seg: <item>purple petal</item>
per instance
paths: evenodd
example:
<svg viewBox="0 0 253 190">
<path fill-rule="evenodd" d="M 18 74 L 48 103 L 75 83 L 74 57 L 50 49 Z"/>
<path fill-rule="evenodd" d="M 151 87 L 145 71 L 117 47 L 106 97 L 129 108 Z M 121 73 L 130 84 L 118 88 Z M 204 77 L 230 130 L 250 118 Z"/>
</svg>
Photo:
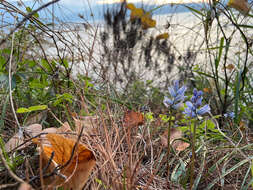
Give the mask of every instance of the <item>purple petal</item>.
<svg viewBox="0 0 253 190">
<path fill-rule="evenodd" d="M 163 102 L 163 104 L 167 107 L 171 106 L 173 103 L 173 101 L 167 97 L 165 95 Z"/>
<path fill-rule="evenodd" d="M 196 96 L 198 95 L 198 92 L 196 88 L 194 88 L 193 92 L 193 96 L 197 97 Z"/>
<path fill-rule="evenodd" d="M 188 108 L 192 110 L 194 108 L 193 104 L 189 101 L 187 101 L 186 104 Z"/>
<path fill-rule="evenodd" d="M 168 89 L 170 94 L 172 97 L 176 97 L 177 94 L 176 93 L 174 89 L 170 87 Z"/>
<path fill-rule="evenodd" d="M 178 91 L 179 87 L 179 80 L 175 80 L 174 83 L 174 87 L 175 91 Z"/>
<path fill-rule="evenodd" d="M 202 91 L 198 91 L 197 95 L 198 93 L 198 96 L 202 96 L 203 94 L 203 92 Z"/>
<path fill-rule="evenodd" d="M 197 114 L 200 115 L 202 115 L 206 113 L 210 112 L 210 107 L 207 103 L 206 105 L 197 110 Z"/>
<path fill-rule="evenodd" d="M 194 118 L 192 117 L 196 117 L 196 115 L 194 111 L 188 107 L 186 107 L 184 112 L 182 113 L 185 114 L 188 116 Z"/>
<path fill-rule="evenodd" d="M 178 109 L 182 106 L 182 102 L 180 102 L 174 105 L 173 106 L 174 109 Z"/>
<path fill-rule="evenodd" d="M 184 95 L 185 91 L 187 90 L 187 87 L 186 86 L 182 86 L 177 92 L 177 94 Z"/>
<path fill-rule="evenodd" d="M 195 106 L 197 107 L 201 106 L 203 97 L 199 97 L 196 101 Z"/>
</svg>

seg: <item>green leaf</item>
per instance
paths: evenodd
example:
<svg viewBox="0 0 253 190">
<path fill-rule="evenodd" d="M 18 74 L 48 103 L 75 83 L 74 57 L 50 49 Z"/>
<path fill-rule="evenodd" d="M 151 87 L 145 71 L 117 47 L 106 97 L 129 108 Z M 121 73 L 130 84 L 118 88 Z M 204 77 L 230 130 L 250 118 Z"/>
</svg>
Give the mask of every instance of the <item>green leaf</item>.
<svg viewBox="0 0 253 190">
<path fill-rule="evenodd" d="M 52 70 L 51 66 L 46 60 L 42 59 L 41 62 L 42 65 L 48 72 L 52 72 Z"/>
<path fill-rule="evenodd" d="M 48 85 L 41 82 L 37 79 L 33 79 L 29 84 L 29 87 L 35 89 L 42 88 L 44 88 Z"/>
<path fill-rule="evenodd" d="M 64 59 L 63 62 L 63 64 L 65 68 L 69 68 L 69 66 L 68 61 Z"/>
<path fill-rule="evenodd" d="M 48 108 L 47 105 L 35 105 L 37 106 L 32 106 L 28 108 L 30 112 L 33 111 L 35 111 L 44 110 Z"/>
<path fill-rule="evenodd" d="M 16 112 L 19 113 L 25 113 L 30 112 L 30 110 L 26 108 L 20 107 L 22 108 L 18 108 Z"/>
<path fill-rule="evenodd" d="M 235 112 L 235 121 L 238 125 L 239 123 L 239 119 L 238 115 L 239 117 L 238 111 L 239 113 L 239 109 L 240 93 L 240 88 L 241 80 L 242 70 L 239 72 L 238 72 L 236 84 L 235 97 L 234 114 Z"/>
<path fill-rule="evenodd" d="M 220 41 L 219 52 L 218 57 L 215 61 L 215 65 L 216 69 L 218 68 L 220 61 L 221 57 L 224 44 L 224 37 L 222 37 Z"/>
<path fill-rule="evenodd" d="M 191 11 L 198 14 L 198 15 L 195 16 L 201 15 L 199 16 L 205 17 L 205 15 L 201 12 L 189 6 L 185 5 L 183 5 Z"/>
<path fill-rule="evenodd" d="M 17 113 L 26 113 L 34 111 L 38 111 L 47 109 L 47 105 L 38 105 L 36 106 L 32 106 L 28 108 L 24 108 L 22 107 L 18 109 L 17 108 Z"/>
<path fill-rule="evenodd" d="M 32 10 L 29 6 L 27 8 L 26 6 L 26 10 L 28 13 L 32 12 Z"/>
</svg>

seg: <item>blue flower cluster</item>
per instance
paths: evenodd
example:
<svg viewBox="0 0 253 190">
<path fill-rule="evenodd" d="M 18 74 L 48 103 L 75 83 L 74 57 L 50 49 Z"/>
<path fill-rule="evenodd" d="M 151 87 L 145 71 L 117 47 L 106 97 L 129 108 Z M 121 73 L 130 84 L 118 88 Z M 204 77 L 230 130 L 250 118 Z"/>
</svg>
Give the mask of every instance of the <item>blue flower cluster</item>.
<svg viewBox="0 0 253 190">
<path fill-rule="evenodd" d="M 201 91 L 197 91 L 197 89 L 194 89 L 193 91 L 193 95 L 190 100 L 186 102 L 186 107 L 183 113 L 192 118 L 203 115 L 204 114 L 210 112 L 210 106 L 207 104 L 201 107 L 202 103 L 203 97 L 202 98 L 203 92 Z M 171 108 L 175 109 L 179 109 L 183 102 L 186 97 L 185 94 L 187 87 L 183 85 L 181 88 L 179 85 L 179 81 L 177 80 L 175 80 L 173 86 L 168 88 L 171 98 L 168 98 L 166 95 L 163 102 L 165 106 Z"/>
<path fill-rule="evenodd" d="M 235 113 L 233 112 L 228 112 L 230 113 L 225 113 L 224 116 L 225 118 L 229 118 L 233 119 L 235 117 Z"/>
<path fill-rule="evenodd" d="M 166 96 L 165 95 L 164 100 L 163 102 L 166 107 L 172 107 L 174 109 L 179 109 L 183 102 L 186 96 L 184 94 L 187 88 L 183 85 L 180 89 L 179 83 L 179 80 L 175 80 L 177 81 L 174 81 L 174 85 L 173 86 L 168 88 L 169 92 L 171 96 L 171 99 Z"/>
<path fill-rule="evenodd" d="M 186 107 L 184 112 L 183 113 L 192 118 L 199 116 L 197 115 L 202 115 L 206 113 L 210 112 L 210 106 L 207 104 L 202 107 L 201 108 L 202 102 L 203 96 L 202 98 L 203 92 L 201 91 L 197 91 L 197 89 L 194 89 L 193 92 L 193 96 L 191 97 L 191 101 L 187 101 L 186 104 L 187 107 Z"/>
</svg>

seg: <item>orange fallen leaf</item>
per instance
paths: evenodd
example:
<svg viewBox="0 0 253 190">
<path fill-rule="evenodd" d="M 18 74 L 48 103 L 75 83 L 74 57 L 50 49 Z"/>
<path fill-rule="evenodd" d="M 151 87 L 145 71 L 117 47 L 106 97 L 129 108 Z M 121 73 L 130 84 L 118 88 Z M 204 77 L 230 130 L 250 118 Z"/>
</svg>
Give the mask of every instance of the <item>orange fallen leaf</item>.
<svg viewBox="0 0 253 190">
<path fill-rule="evenodd" d="M 212 93 L 212 89 L 210 88 L 203 88 L 203 91 L 207 93 Z"/>
<path fill-rule="evenodd" d="M 138 112 L 136 112 L 131 110 L 126 112 L 125 111 L 123 122 L 124 120 L 124 126 L 127 127 L 136 127 L 144 124 L 144 117 L 142 113 Z"/>
<path fill-rule="evenodd" d="M 92 170 L 95 165 L 95 158 L 92 152 L 88 149 L 81 143 L 78 143 L 74 152 L 73 151 L 76 141 L 68 138 L 66 138 L 62 135 L 56 134 L 47 134 L 46 137 L 50 144 L 50 145 L 46 144 L 46 145 L 38 143 L 42 146 L 43 151 L 41 155 L 43 162 L 43 167 L 47 166 L 51 156 L 54 153 L 53 159 L 51 165 L 50 163 L 49 172 L 51 172 L 58 166 L 62 166 L 67 165 L 58 171 L 63 175 L 67 177 L 65 181 L 61 178 L 57 176 L 50 179 L 46 178 L 45 181 L 46 186 L 51 184 L 54 187 L 60 186 L 64 189 L 70 189 L 81 190 L 85 184 Z"/>
</svg>

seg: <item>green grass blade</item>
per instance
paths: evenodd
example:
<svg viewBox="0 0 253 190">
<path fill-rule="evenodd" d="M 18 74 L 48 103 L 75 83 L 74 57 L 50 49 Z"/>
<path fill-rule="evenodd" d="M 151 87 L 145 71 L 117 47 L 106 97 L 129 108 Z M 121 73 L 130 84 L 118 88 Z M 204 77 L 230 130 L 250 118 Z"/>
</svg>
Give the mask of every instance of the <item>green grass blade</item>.
<svg viewBox="0 0 253 190">
<path fill-rule="evenodd" d="M 208 185 L 205 189 L 206 190 L 208 190 L 212 188 L 220 179 L 221 178 L 223 178 L 230 173 L 241 166 L 250 161 L 247 159 L 245 159 L 235 165 L 229 169 L 224 173 L 220 176 L 219 176 L 216 178 L 210 183 Z"/>
<path fill-rule="evenodd" d="M 251 169 L 251 164 L 249 164 L 249 167 L 245 175 L 242 183 L 241 188 L 240 190 L 247 190 L 246 185 L 244 188 L 244 184 L 245 184 L 248 177 L 250 173 Z"/>
<path fill-rule="evenodd" d="M 199 172 L 197 177 L 194 182 L 193 186 L 193 190 L 196 190 L 197 188 L 203 173 L 205 166 L 206 156 L 207 150 L 205 146 L 204 149 L 204 150 L 202 163 L 200 168 L 200 172 Z"/>
<path fill-rule="evenodd" d="M 218 57 L 215 61 L 215 66 L 217 70 L 218 67 L 221 59 L 222 53 L 222 52 L 224 44 L 224 37 L 222 37 L 220 41 L 219 52 Z"/>
<path fill-rule="evenodd" d="M 235 123 L 238 124 L 239 124 L 238 114 L 239 106 L 239 102 L 240 90 L 241 78 L 242 70 L 240 70 L 240 72 L 238 74 L 236 83 L 235 96 L 235 104 L 234 108 L 235 118 Z"/>
<path fill-rule="evenodd" d="M 198 14 L 196 16 L 200 15 L 200 16 L 205 17 L 205 15 L 201 12 L 189 6 L 185 5 L 184 6 L 194 13 Z M 199 18 L 200 18 L 201 17 L 199 17 Z"/>
<path fill-rule="evenodd" d="M 7 105 L 9 101 L 9 95 L 7 95 L 4 103 L 2 108 L 2 112 L 0 120 L 0 133 L 1 131 L 1 130 L 4 125 L 4 120 L 6 112 Z"/>
</svg>

